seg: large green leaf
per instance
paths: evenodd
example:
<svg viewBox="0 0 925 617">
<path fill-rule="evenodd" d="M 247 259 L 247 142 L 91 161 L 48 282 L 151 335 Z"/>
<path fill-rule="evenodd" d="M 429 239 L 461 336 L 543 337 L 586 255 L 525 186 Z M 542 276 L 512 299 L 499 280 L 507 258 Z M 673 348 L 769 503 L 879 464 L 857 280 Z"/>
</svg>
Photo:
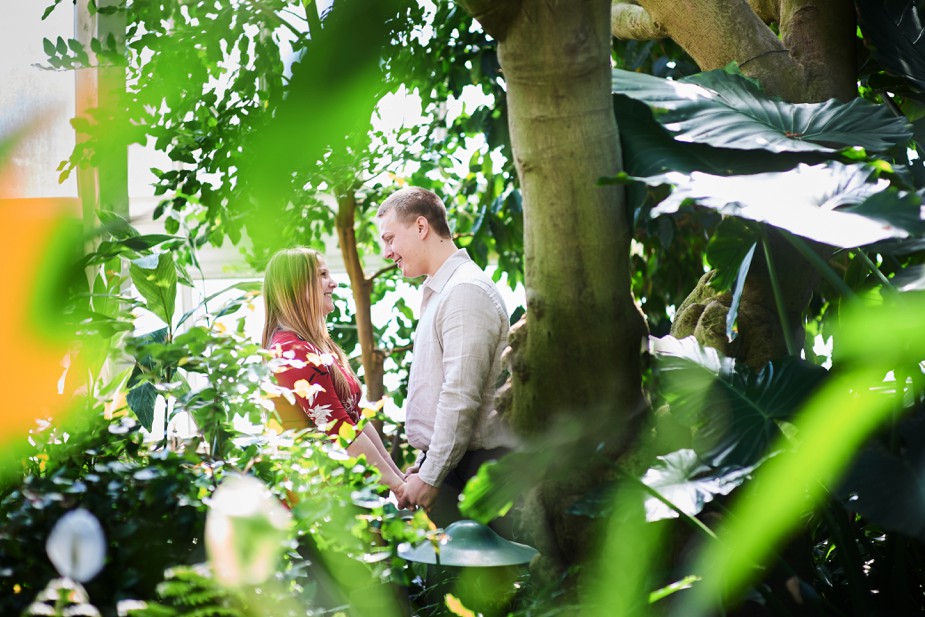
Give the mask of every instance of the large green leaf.
<svg viewBox="0 0 925 617">
<path fill-rule="evenodd" d="M 795 358 L 772 362 L 757 372 L 744 365 L 738 365 L 715 350 L 702 347 L 692 336 L 682 340 L 665 337 L 650 339 L 650 348 L 656 359 L 656 368 L 660 377 L 661 393 L 670 404 L 672 414 L 696 428 L 694 447 L 705 463 L 714 467 L 730 465 L 754 465 L 766 455 L 769 444 L 782 435 L 779 422 L 790 419 L 799 407 L 827 375 L 825 369 Z"/>
<path fill-rule="evenodd" d="M 800 163 L 820 163 L 832 157 L 833 153 L 823 152 L 776 153 L 765 150 L 746 150 L 716 147 L 701 143 L 678 141 L 662 126 L 656 121 L 650 108 L 643 103 L 618 93 L 613 98 L 624 158 L 625 172 L 631 176 L 649 176 L 670 171 L 689 173 L 695 171 L 701 171 L 719 175 L 728 175 L 788 170 Z"/>
<path fill-rule="evenodd" d="M 925 35 L 924 14 L 918 3 L 910 0 L 905 2 L 874 0 L 856 0 L 859 21 L 865 40 L 871 48 L 872 55 L 890 72 L 903 77 L 919 91 L 925 92 Z"/>
<path fill-rule="evenodd" d="M 919 413 L 901 421 L 895 432 L 899 447 L 892 450 L 879 440 L 875 440 L 863 448 L 856 458 L 837 492 L 848 508 L 860 514 L 877 525 L 925 540 L 925 414 Z"/>
<path fill-rule="evenodd" d="M 740 265 L 752 246 L 756 244 L 761 238 L 760 230 L 756 224 L 733 217 L 729 217 L 723 220 L 717 228 L 710 240 L 707 247 L 707 261 L 716 272 L 710 282 L 713 288 L 723 291 L 731 289 L 739 274 Z"/>
<path fill-rule="evenodd" d="M 835 100 L 818 103 L 791 104 L 766 96 L 756 84 L 741 76 L 717 70 L 691 76 L 676 82 L 643 74 L 613 69 L 613 91 L 645 102 L 656 109 L 657 120 L 680 141 L 704 143 L 717 147 L 778 152 L 832 151 L 854 146 L 859 146 L 870 152 L 881 152 L 908 141 L 912 135 L 911 128 L 905 120 L 891 115 L 888 109 L 858 98 L 846 103 Z"/>
<path fill-rule="evenodd" d="M 690 174 L 670 173 L 638 179 L 650 185 L 670 184 L 674 186 L 673 192 L 652 211 L 652 216 L 676 213 L 683 205 L 694 204 L 713 209 L 725 214 L 768 224 L 812 240 L 843 248 L 852 248 L 890 239 L 904 239 L 921 232 L 923 216 L 920 197 L 888 188 L 887 180 L 880 179 L 870 183 L 871 170 L 864 166 L 851 166 L 832 161 L 823 165 L 800 165 L 792 171 L 725 177 L 695 172 Z"/>
<path fill-rule="evenodd" d="M 695 451 L 688 449 L 682 449 L 663 456 L 658 456 L 657 461 L 643 476 L 642 481 L 679 510 L 690 516 L 695 516 L 717 495 L 727 495 L 735 488 L 743 483 L 758 464 L 744 467 L 730 466 L 719 469 L 712 469 L 703 463 Z M 677 518 L 679 514 L 654 496 L 648 496 L 645 501 L 646 519 L 651 522 L 669 518 Z"/>
<path fill-rule="evenodd" d="M 130 273 L 133 283 L 146 302 L 145 307 L 164 321 L 169 326 L 172 322 L 177 290 L 177 273 L 176 266 L 170 254 L 166 253 L 148 256 L 132 261 L 130 268 Z"/>
</svg>

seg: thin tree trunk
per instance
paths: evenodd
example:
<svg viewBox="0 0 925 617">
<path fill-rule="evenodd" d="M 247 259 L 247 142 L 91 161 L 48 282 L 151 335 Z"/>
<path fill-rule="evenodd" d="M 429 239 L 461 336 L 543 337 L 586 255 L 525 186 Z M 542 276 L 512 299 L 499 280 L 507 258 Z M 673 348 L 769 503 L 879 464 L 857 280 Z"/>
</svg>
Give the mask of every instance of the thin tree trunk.
<svg viewBox="0 0 925 617">
<path fill-rule="evenodd" d="M 377 401 L 384 396 L 384 354 L 377 348 L 371 317 L 371 302 L 372 280 L 366 278 L 358 252 L 355 231 L 355 215 L 357 206 L 355 193 L 351 190 L 337 193 L 338 210 L 336 220 L 336 227 L 343 260 L 349 278 L 355 305 L 355 316 L 361 352 L 361 361 L 364 371 L 364 377 L 368 400 Z"/>
</svg>

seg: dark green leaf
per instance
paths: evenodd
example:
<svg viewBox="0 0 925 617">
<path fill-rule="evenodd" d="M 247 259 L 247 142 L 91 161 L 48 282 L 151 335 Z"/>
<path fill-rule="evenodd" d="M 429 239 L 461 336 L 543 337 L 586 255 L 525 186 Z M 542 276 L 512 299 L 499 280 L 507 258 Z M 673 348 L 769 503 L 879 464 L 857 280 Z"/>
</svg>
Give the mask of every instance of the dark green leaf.
<svg viewBox="0 0 925 617">
<path fill-rule="evenodd" d="M 661 392 L 671 407 L 671 413 L 696 429 L 695 448 L 705 463 L 715 467 L 727 465 L 752 465 L 767 455 L 768 446 L 782 434 L 777 422 L 789 419 L 826 376 L 825 370 L 808 362 L 793 358 L 772 362 L 757 372 L 744 365 L 739 366 L 712 348 L 703 348 L 692 336 L 682 340 L 666 337 L 651 340 L 651 349 L 656 358 L 656 367 L 662 383 Z"/>
<path fill-rule="evenodd" d="M 902 292 L 915 291 L 925 291 L 925 265 L 911 266 L 897 273 L 891 281 L 897 290 Z"/>
<path fill-rule="evenodd" d="M 858 145 L 870 152 L 882 152 L 896 145 L 906 143 L 911 136 L 911 129 L 904 119 L 894 117 L 887 108 L 857 98 L 845 104 L 834 99 L 823 103 L 792 104 L 765 95 L 756 84 L 741 76 L 718 70 L 697 74 L 678 81 L 667 80 L 644 74 L 613 69 L 613 91 L 645 102 L 659 111 L 656 119 L 680 141 L 704 143 L 719 147 L 749 150 L 760 149 L 776 152 L 833 151 Z"/>
<path fill-rule="evenodd" d="M 55 0 L 52 4 L 45 8 L 42 15 L 41 20 L 44 21 L 55 9 L 62 0 Z M 53 55 L 51 52 L 49 55 Z M 46 51 L 47 53 L 47 46 Z"/>
<path fill-rule="evenodd" d="M 43 38 L 43 47 L 46 55 L 51 56 L 55 56 L 57 53 L 54 43 L 48 38 Z M 46 12 L 51 12 L 49 11 L 55 7 L 53 5 L 47 9 L 46 8 Z"/>
<path fill-rule="evenodd" d="M 915 415 L 901 420 L 895 431 L 899 447 L 891 450 L 880 440 L 876 440 L 864 447 L 854 461 L 844 480 L 836 493 L 848 509 L 858 513 L 875 524 L 925 541 L 925 434 L 925 415 L 920 412 Z"/>
<path fill-rule="evenodd" d="M 127 403 L 142 425 L 149 431 L 152 429 L 154 417 L 154 410 L 157 397 L 157 389 L 150 383 L 144 382 L 129 391 L 126 396 Z"/>
<path fill-rule="evenodd" d="M 740 266 L 753 245 L 761 239 L 760 231 L 752 223 L 733 217 L 723 219 L 707 245 L 707 259 L 710 265 L 716 272 L 710 282 L 712 287 L 720 291 L 725 291 L 731 289 L 739 274 Z"/>
<path fill-rule="evenodd" d="M 726 175 L 786 170 L 791 169 L 801 162 L 818 163 L 834 155 L 817 152 L 787 153 L 772 153 L 765 150 L 740 150 L 729 148 L 718 148 L 707 144 L 678 141 L 653 118 L 652 111 L 643 103 L 618 93 L 613 98 L 624 158 L 625 170 L 630 176 L 650 176 L 670 171 L 689 173 L 695 171 L 702 171 L 718 175 Z"/>
<path fill-rule="evenodd" d="M 925 43 L 922 6 L 916 2 L 884 2 L 877 0 L 857 0 L 856 4 L 861 28 L 866 42 L 871 48 L 871 54 L 889 71 L 906 79 L 921 92 L 925 92 Z"/>
</svg>

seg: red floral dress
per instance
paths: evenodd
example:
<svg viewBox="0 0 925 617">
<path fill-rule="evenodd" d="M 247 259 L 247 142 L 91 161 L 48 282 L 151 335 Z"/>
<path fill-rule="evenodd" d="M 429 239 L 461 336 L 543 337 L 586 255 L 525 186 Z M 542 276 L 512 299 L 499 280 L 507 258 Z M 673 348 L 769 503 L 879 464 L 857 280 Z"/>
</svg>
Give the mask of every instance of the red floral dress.
<svg viewBox="0 0 925 617">
<path fill-rule="evenodd" d="M 316 347 L 290 331 L 278 330 L 271 340 L 270 351 L 286 362 L 276 374 L 278 384 L 292 390 L 300 407 L 319 429 L 331 435 L 337 435 L 344 422 L 354 425 L 359 421 L 361 392 L 360 385 L 350 372 L 345 371 L 333 354 L 323 353 Z M 334 386 L 331 370 L 340 370 L 346 378 L 350 392 L 346 399 L 340 399 Z"/>
</svg>

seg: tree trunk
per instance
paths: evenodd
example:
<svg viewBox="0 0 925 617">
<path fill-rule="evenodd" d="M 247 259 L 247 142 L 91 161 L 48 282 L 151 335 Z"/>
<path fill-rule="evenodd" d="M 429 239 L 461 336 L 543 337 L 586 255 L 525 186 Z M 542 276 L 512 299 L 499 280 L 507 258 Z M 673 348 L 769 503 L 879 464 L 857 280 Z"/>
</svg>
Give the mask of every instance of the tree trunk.
<svg viewBox="0 0 925 617">
<path fill-rule="evenodd" d="M 630 234 L 622 186 L 597 184 L 600 178 L 615 175 L 622 167 L 619 138 L 612 105 L 610 63 L 609 0 L 525 0 L 521 2 L 466 2 L 468 7 L 491 35 L 499 40 L 499 58 L 507 88 L 511 142 L 524 199 L 525 267 L 528 327 L 512 363 L 513 425 L 522 434 L 536 436 L 566 418 L 585 427 L 589 449 L 604 441 L 612 458 L 627 444 L 642 409 L 640 351 L 646 331 L 644 321 L 631 296 L 629 264 Z M 566 513 L 569 503 L 600 481 L 604 466 L 572 469 L 538 487 L 527 500 L 534 505 L 524 518 L 553 574 L 578 561 L 590 544 L 584 521 Z M 596 457 L 584 456 L 587 465 Z"/>
<path fill-rule="evenodd" d="M 336 227 L 343 260 L 349 278 L 355 305 L 355 314 L 367 395 L 368 401 L 376 401 L 384 397 L 384 354 L 376 345 L 371 316 L 371 302 L 372 280 L 366 278 L 358 252 L 355 231 L 356 196 L 352 190 L 339 191 L 336 197 L 338 206 L 336 221 Z"/>
</svg>

